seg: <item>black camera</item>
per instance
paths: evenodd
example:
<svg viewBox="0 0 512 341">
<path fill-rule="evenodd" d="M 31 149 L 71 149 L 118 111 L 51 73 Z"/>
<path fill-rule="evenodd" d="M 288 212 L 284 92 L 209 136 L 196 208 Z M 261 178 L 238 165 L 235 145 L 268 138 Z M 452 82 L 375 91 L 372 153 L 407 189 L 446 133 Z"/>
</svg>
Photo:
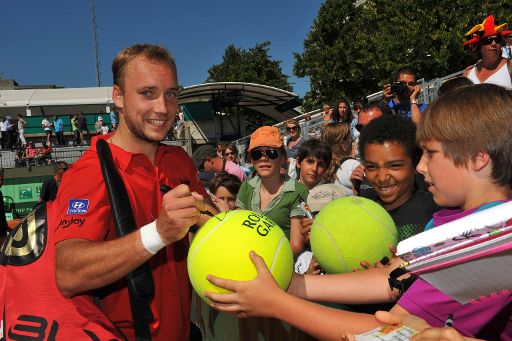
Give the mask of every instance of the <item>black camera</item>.
<svg viewBox="0 0 512 341">
<path fill-rule="evenodd" d="M 396 96 L 398 97 L 405 98 L 409 97 L 409 89 L 406 82 L 402 81 L 397 81 L 391 84 L 391 93 Z"/>
</svg>

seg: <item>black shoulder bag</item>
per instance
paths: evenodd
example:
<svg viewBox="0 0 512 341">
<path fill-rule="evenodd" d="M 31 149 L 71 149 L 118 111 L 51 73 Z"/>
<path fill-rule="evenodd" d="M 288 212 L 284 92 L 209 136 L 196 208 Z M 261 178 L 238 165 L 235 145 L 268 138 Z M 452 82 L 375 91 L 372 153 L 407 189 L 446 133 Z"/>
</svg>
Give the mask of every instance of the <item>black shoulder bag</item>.
<svg viewBox="0 0 512 341">
<path fill-rule="evenodd" d="M 102 172 L 110 201 L 116 229 L 119 236 L 123 236 L 137 230 L 132 210 L 126 189 L 122 179 L 114 165 L 109 145 L 105 140 L 101 139 L 97 141 L 96 146 Z M 137 341 L 149 341 L 152 339 L 149 327 L 149 323 L 153 321 L 153 316 L 150 307 L 150 303 L 154 296 L 154 284 L 152 275 L 149 266 L 146 262 L 127 275 L 127 281 L 130 298 L 130 302 L 136 338 Z"/>
</svg>

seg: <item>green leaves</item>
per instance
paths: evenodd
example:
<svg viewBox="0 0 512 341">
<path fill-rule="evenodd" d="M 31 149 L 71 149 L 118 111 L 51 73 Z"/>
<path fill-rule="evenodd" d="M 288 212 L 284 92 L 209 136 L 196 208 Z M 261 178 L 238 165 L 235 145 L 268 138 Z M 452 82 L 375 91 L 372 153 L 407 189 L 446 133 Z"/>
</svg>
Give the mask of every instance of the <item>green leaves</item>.
<svg viewBox="0 0 512 341">
<path fill-rule="evenodd" d="M 208 77 L 207 82 L 248 82 L 262 84 L 272 86 L 286 90 L 292 91 L 292 87 L 288 81 L 288 76 L 283 74 L 280 66 L 281 61 L 272 60 L 269 51 L 271 43 L 268 41 L 256 44 L 256 46 L 247 50 L 235 47 L 233 44 L 229 45 L 224 52 L 222 64 L 213 65 L 208 71 Z"/>
<path fill-rule="evenodd" d="M 301 54 L 295 53 L 294 73 L 299 77 L 309 77 L 311 89 L 306 96 L 305 107 L 335 102 L 343 97 L 356 98 L 381 90 L 383 85 L 393 80 L 395 71 L 401 66 L 410 66 L 417 71 L 418 77 L 428 79 L 444 76 L 463 69 L 470 64 L 476 62 L 476 58 L 470 50 L 461 46 L 465 40 L 463 36 L 474 25 L 481 22 L 489 14 L 494 14 L 498 23 L 512 21 L 512 2 L 508 0 L 487 1 L 461 0 L 425 0 L 421 1 L 399 0 L 369 0 L 365 1 L 339 0 L 326 0 L 321 7 L 311 29 L 304 42 L 304 50 Z"/>
</svg>

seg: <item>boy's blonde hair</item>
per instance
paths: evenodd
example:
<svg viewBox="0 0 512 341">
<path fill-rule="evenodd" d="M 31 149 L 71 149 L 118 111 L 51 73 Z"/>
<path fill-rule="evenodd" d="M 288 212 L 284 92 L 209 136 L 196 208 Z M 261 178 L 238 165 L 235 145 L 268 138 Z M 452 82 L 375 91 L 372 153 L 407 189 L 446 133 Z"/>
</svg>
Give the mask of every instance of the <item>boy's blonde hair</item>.
<svg viewBox="0 0 512 341">
<path fill-rule="evenodd" d="M 484 152 L 490 155 L 492 162 L 492 171 L 491 176 L 495 184 L 512 186 L 512 92 L 502 87 L 491 84 L 479 84 L 475 85 L 465 86 L 447 93 L 432 103 L 421 117 L 417 130 L 417 138 L 420 143 L 430 140 L 435 140 L 441 143 L 445 154 L 458 166 L 465 166 L 467 162 L 474 159 L 478 152 Z"/>
</svg>

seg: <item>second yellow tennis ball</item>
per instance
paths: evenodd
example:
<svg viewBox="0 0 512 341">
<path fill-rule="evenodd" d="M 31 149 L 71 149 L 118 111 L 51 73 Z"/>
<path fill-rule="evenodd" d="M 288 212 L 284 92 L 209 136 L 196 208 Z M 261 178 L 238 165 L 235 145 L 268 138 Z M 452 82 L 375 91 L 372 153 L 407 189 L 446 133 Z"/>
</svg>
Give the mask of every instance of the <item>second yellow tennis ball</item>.
<svg viewBox="0 0 512 341">
<path fill-rule="evenodd" d="M 337 199 L 323 207 L 315 218 L 311 230 L 310 240 L 313 253 L 321 266 L 328 273 L 340 273 L 351 272 L 356 268 L 360 268 L 360 260 L 366 260 L 372 264 L 386 256 L 391 259 L 392 255 L 388 245 L 397 246 L 397 231 L 393 220 L 386 210 L 374 201 L 360 197 L 351 196 Z"/>
</svg>

